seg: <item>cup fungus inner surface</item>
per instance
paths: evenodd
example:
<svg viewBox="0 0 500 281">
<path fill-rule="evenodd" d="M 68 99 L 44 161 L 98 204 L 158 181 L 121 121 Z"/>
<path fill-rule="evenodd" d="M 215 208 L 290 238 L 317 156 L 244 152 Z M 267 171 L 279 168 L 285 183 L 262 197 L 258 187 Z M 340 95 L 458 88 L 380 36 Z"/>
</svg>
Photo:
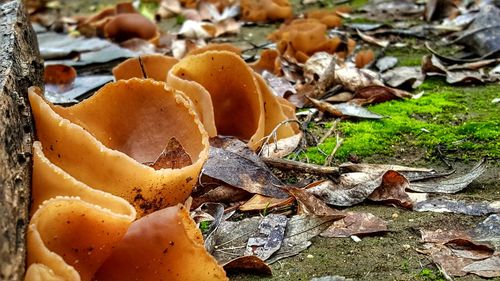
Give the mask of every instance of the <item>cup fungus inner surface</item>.
<svg viewBox="0 0 500 281">
<path fill-rule="evenodd" d="M 243 140 L 250 140 L 257 130 L 261 121 L 262 105 L 262 99 L 251 69 L 246 64 L 243 60 L 233 53 L 225 51 L 209 51 L 201 54 L 189 56 L 185 58 L 172 68 L 173 74 L 182 79 L 194 81 L 202 85 L 210 94 L 213 103 L 215 122 L 218 134 L 235 136 Z"/>
</svg>

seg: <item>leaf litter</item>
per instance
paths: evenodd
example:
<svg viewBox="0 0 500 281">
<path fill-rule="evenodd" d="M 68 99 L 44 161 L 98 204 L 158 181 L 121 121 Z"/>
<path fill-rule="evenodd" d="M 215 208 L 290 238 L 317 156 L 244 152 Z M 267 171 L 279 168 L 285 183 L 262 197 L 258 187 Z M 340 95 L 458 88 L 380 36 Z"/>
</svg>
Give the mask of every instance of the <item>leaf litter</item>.
<svg viewBox="0 0 500 281">
<path fill-rule="evenodd" d="M 387 204 L 416 211 L 448 212 L 479 216 L 494 214 L 470 232 L 439 234 L 453 238 L 430 239 L 427 234 L 425 252 L 450 275 L 471 273 L 486 277 L 498 276 L 500 257 L 495 249 L 498 243 L 498 202 L 474 202 L 444 198 L 428 198 L 427 193 L 456 193 L 464 189 L 486 170 L 485 161 L 480 162 L 464 175 L 450 175 L 425 168 L 414 168 L 401 166 L 346 163 L 337 167 L 322 167 L 283 158 L 301 149 L 308 132 L 305 125 L 301 133 L 287 138 L 268 141 L 257 154 L 238 139 L 222 137 L 212 139 L 208 158 L 193 194 L 192 207 L 197 208 L 193 216 L 212 222 L 205 236 L 205 246 L 228 272 L 247 271 L 271 275 L 270 263 L 297 254 L 310 246 L 313 237 L 346 237 L 382 234 L 390 230 L 388 223 L 372 214 L 337 210 L 333 206 L 347 207 L 364 202 Z M 265 46 L 277 52 L 262 74 L 265 81 L 275 95 L 291 102 L 298 107 L 314 107 L 335 117 L 374 119 L 372 123 L 384 117 L 366 109 L 364 105 L 413 97 L 407 90 L 418 87 L 429 75 L 445 76 L 448 83 L 487 83 L 498 79 L 494 67 L 498 62 L 498 26 L 491 23 L 499 9 L 490 5 L 465 7 L 447 6 L 443 10 L 441 6 L 445 1 L 429 1 L 426 6 L 412 1 L 374 2 L 363 7 L 365 19 L 406 19 L 424 16 L 430 23 L 424 26 L 400 22 L 389 24 L 335 24 L 334 30 L 325 16 L 315 18 L 308 12 L 306 20 L 291 21 L 268 39 L 278 44 Z M 76 34 L 94 31 L 90 38 L 56 33 L 39 28 L 40 49 L 47 65 L 63 64 L 75 67 L 77 72 L 87 66 L 102 65 L 147 53 L 168 53 L 180 58 L 214 40 L 228 40 L 248 23 L 239 19 L 261 22 L 271 19 L 281 21 L 292 16 L 287 12 L 276 17 L 269 8 L 264 17 L 246 14 L 247 8 L 237 9 L 237 5 L 204 2 L 188 8 L 183 1 L 163 0 L 157 7 L 156 16 L 161 19 L 176 17 L 182 21 L 176 29 L 163 34 L 154 26 L 154 35 L 142 36 L 140 32 L 125 41 L 120 33 L 112 34 L 99 32 L 103 25 L 93 17 L 63 21 L 64 29 Z M 429 31 L 439 35 L 446 35 L 450 44 L 462 44 L 465 56 L 451 57 L 439 54 L 427 43 L 431 55 L 424 57 L 422 67 L 398 67 L 395 57 L 381 57 L 386 47 L 401 45 L 390 36 L 395 34 L 419 38 L 430 36 Z M 95 75 L 84 78 L 77 75 L 74 79 L 47 85 L 46 98 L 56 103 L 74 103 L 111 79 Z M 175 138 L 170 140 L 161 154 L 149 164 L 155 169 L 180 168 L 192 164 L 191 157 Z M 292 36 L 303 27 L 306 34 L 317 34 L 311 27 L 333 32 L 319 32 L 318 43 L 323 47 L 315 49 L 298 37 L 285 41 L 282 37 Z M 314 174 L 311 180 L 291 185 L 280 179 L 283 169 Z M 337 10 L 330 19 L 355 18 L 359 15 L 348 10 Z M 310 111 L 305 114 L 304 124 L 325 118 Z M 115 21 L 120 18 L 120 6 L 116 6 L 112 15 L 107 21 Z M 244 211 L 249 217 L 238 221 L 230 216 Z M 142 21 L 146 18 L 134 9 L 131 14 Z M 53 31 L 54 23 L 45 26 Z"/>
</svg>

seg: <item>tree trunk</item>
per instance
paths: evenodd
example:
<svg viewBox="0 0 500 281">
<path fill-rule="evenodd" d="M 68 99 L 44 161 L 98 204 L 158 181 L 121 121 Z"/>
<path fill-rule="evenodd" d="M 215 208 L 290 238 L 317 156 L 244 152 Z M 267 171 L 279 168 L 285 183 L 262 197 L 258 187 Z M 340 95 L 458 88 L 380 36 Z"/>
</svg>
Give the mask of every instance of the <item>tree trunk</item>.
<svg viewBox="0 0 500 281">
<path fill-rule="evenodd" d="M 38 51 L 37 39 L 27 17 L 21 0 L 0 0 L 0 213 L 0 280 L 22 280 L 25 268 L 25 236 L 28 223 L 28 211 L 30 199 L 31 169 L 31 151 L 34 129 L 27 94 L 27 88 L 33 85 L 42 86 L 43 64 Z"/>
</svg>

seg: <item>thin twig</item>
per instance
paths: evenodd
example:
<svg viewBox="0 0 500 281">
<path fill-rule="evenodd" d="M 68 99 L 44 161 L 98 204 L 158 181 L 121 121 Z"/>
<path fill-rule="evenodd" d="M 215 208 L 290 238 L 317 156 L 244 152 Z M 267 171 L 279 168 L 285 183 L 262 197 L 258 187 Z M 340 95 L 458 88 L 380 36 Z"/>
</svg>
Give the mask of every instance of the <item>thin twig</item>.
<svg viewBox="0 0 500 281">
<path fill-rule="evenodd" d="M 331 175 L 336 176 L 340 175 L 338 167 L 327 167 L 313 164 L 305 163 L 300 162 L 291 160 L 283 159 L 272 157 L 260 157 L 266 164 L 279 169 L 284 170 L 294 170 L 313 174 L 324 175 Z"/>
<path fill-rule="evenodd" d="M 322 143 L 336 131 L 337 126 L 340 121 L 340 119 L 336 119 L 332 124 L 332 126 L 323 137 L 319 140 L 318 145 L 322 144 Z"/>
<path fill-rule="evenodd" d="M 138 56 L 138 60 L 140 65 L 141 71 L 143 75 L 144 79 L 147 79 L 148 77 L 145 70 L 141 56 Z"/>
<path fill-rule="evenodd" d="M 277 136 L 277 132 L 280 127 L 288 123 L 297 123 L 299 127 L 300 128 L 301 128 L 301 124 L 298 120 L 294 119 L 288 119 L 281 122 L 273 129 L 269 135 L 260 140 L 260 141 L 264 140 L 262 146 L 269 145 L 269 142 L 272 137 L 273 139 L 272 143 L 276 144 L 275 151 L 278 147 L 277 146 L 277 140 L 278 142 Z M 259 157 L 261 155 L 262 151 L 262 149 L 259 153 Z"/>
<path fill-rule="evenodd" d="M 340 137 L 340 135 L 337 131 L 336 138 L 336 144 L 332 152 L 331 153 L 327 158 L 325 162 L 326 167 L 327 166 L 331 166 L 331 164 L 337 151 L 343 143 L 344 139 Z"/>
</svg>

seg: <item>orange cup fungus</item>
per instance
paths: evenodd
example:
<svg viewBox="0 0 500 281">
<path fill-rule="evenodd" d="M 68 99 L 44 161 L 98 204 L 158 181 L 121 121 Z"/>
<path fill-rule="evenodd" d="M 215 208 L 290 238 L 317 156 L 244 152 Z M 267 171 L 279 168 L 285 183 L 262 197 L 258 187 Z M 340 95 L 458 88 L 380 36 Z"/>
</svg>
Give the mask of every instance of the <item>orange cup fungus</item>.
<svg viewBox="0 0 500 281">
<path fill-rule="evenodd" d="M 282 24 L 279 29 L 268 36 L 268 39 L 277 43 L 277 49 L 282 55 L 289 59 L 295 59 L 298 63 L 303 63 L 313 54 L 320 51 L 331 53 L 338 52 L 343 43 L 341 39 L 337 37 L 330 38 L 326 35 L 327 25 L 317 19 L 311 18 L 306 19 L 298 19 L 294 20 L 288 24 Z M 352 52 L 354 46 L 350 46 L 355 42 L 349 38 L 347 52 Z M 340 56 L 345 57 L 345 53 Z"/>
<path fill-rule="evenodd" d="M 185 207 L 178 204 L 187 198 L 208 154 L 208 136 L 192 108 L 192 104 L 183 94 L 168 87 L 163 83 L 150 80 L 131 79 L 106 85 L 92 97 L 77 105 L 65 108 L 49 104 L 40 96 L 39 88 L 30 88 L 29 95 L 39 139 L 33 146 L 32 215 L 27 234 L 28 264 L 25 281 L 52 280 L 78 281 L 105 280 L 227 280 L 224 271 L 204 248 L 202 236 Z M 140 163 L 155 160 L 172 137 L 179 141 L 191 159 L 192 164 L 181 168 L 156 170 Z M 151 213 L 135 221 L 137 214 L 141 215 Z"/>
<path fill-rule="evenodd" d="M 181 91 L 188 87 L 202 89 L 211 99 L 212 103 L 205 105 L 213 108 L 205 108 L 205 111 L 212 111 L 217 133 L 221 135 L 231 135 L 247 141 L 250 148 L 256 150 L 261 144 L 267 132 L 271 132 L 280 122 L 287 119 L 283 112 L 283 106 L 277 100 L 260 76 L 255 73 L 241 58 L 232 52 L 222 51 L 210 51 L 197 55 L 189 56 L 183 59 L 170 70 L 167 80 L 169 84 Z M 288 137 L 298 133 L 290 124 L 283 124 L 279 129 L 280 138 Z M 196 99 L 193 103 L 200 103 Z"/>
<path fill-rule="evenodd" d="M 298 127 L 294 124 L 279 124 L 284 120 L 295 119 L 295 108 L 289 102 L 274 95 L 267 85 L 257 73 L 239 57 L 235 51 L 215 51 L 211 49 L 195 55 L 190 54 L 171 67 L 165 67 L 163 71 L 168 74 L 166 79 L 169 86 L 184 93 L 191 101 L 210 138 L 219 135 L 228 135 L 237 137 L 242 140 L 247 141 L 249 147 L 254 150 L 258 149 L 266 136 L 270 134 L 274 128 L 280 125 L 277 131 L 278 139 L 289 137 L 298 133 Z M 125 72 L 128 66 L 134 66 L 128 73 L 136 73 L 138 77 L 143 77 L 138 63 L 131 64 L 139 59 L 131 59 L 113 69 L 116 78 L 124 77 L 115 74 Z M 219 46 L 211 46 L 217 50 Z M 257 64 L 259 67 L 265 63 Z M 158 58 L 157 62 L 163 60 Z"/>
<path fill-rule="evenodd" d="M 50 161 L 80 181 L 94 188 L 122 197 L 135 206 L 139 214 L 148 213 L 157 209 L 183 202 L 189 197 L 203 164 L 208 156 L 208 136 L 186 96 L 179 92 L 167 87 L 164 83 L 147 80 L 132 79 L 108 84 L 102 88 L 92 97 L 76 105 L 69 107 L 62 107 L 49 104 L 43 100 L 37 89 L 31 89 L 29 95 L 37 130 L 37 136 L 43 146 L 43 152 Z M 156 170 L 142 163 L 155 161 L 162 152 L 172 137 L 178 140 L 191 158 L 192 164 L 178 169 L 162 169 Z"/>
<path fill-rule="evenodd" d="M 241 0 L 240 5 L 242 19 L 246 21 L 257 22 L 281 20 L 289 19 L 293 16 L 292 7 L 288 0 Z"/>
<path fill-rule="evenodd" d="M 324 24 L 329 28 L 340 27 L 342 23 L 342 19 L 337 15 L 337 12 L 345 13 L 349 13 L 353 10 L 348 6 L 340 6 L 332 10 L 325 9 L 321 9 L 311 10 L 305 13 L 305 17 L 308 18 L 316 19 L 323 23 Z"/>
</svg>

